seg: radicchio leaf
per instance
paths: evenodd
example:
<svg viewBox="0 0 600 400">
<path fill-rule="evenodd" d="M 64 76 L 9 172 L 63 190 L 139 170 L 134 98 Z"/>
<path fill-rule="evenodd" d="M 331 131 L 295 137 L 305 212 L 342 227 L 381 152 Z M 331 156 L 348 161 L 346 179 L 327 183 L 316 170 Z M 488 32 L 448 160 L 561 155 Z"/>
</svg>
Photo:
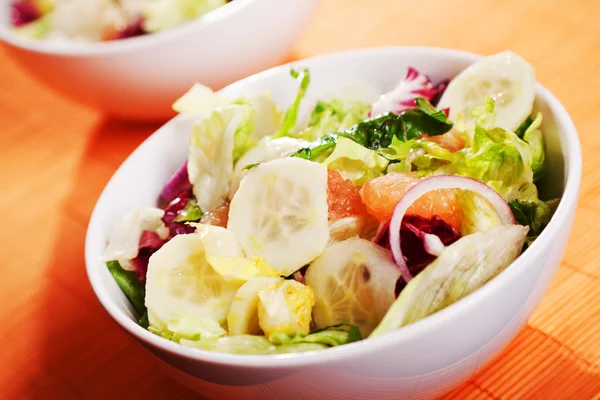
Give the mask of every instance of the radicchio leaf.
<svg viewBox="0 0 600 400">
<path fill-rule="evenodd" d="M 186 223 L 192 221 L 185 220 L 181 220 L 180 215 L 185 212 L 186 208 L 190 202 L 195 201 L 191 186 L 190 187 L 178 194 L 165 209 L 162 221 L 169 231 L 168 239 L 180 234 L 186 234 L 194 232 L 195 228 Z"/>
<path fill-rule="evenodd" d="M 30 0 L 19 0 L 12 3 L 10 7 L 12 25 L 15 27 L 20 27 L 36 20 L 41 17 L 41 13 L 37 6 Z"/>
<path fill-rule="evenodd" d="M 450 245 L 460 238 L 460 234 L 440 217 L 436 215 L 429 219 L 414 215 L 406 215 L 403 219 L 400 232 L 402 251 L 406 259 L 406 263 L 413 278 L 433 261 L 436 257 L 428 253 L 425 249 L 423 242 L 424 234 L 433 234 L 439 237 L 442 243 L 446 246 Z M 387 230 L 379 239 L 378 244 L 389 249 L 389 233 Z M 401 278 L 397 281 L 396 288 L 396 296 L 406 286 L 406 282 Z"/>
<path fill-rule="evenodd" d="M 171 203 L 183 192 L 189 191 L 191 193 L 192 186 L 189 180 L 187 165 L 187 160 L 172 176 L 162 190 L 158 200 L 159 207 L 164 208 L 168 206 Z"/>
<path fill-rule="evenodd" d="M 431 103 L 435 105 L 441 97 L 447 86 L 448 81 L 444 81 L 436 85 L 433 84 L 428 76 L 409 66 L 405 77 L 390 91 L 384 94 L 376 101 L 372 105 L 369 116 L 375 116 L 387 112 L 392 112 L 399 115 L 403 112 L 417 107 L 415 100 L 419 97 L 423 97 Z"/>
<path fill-rule="evenodd" d="M 168 240 L 161 239 L 156 233 L 149 231 L 143 231 L 139 243 L 139 249 L 137 257 L 132 260 L 133 266 L 134 264 L 137 279 L 141 281 L 145 281 L 150 256 L 162 247 Z"/>
</svg>

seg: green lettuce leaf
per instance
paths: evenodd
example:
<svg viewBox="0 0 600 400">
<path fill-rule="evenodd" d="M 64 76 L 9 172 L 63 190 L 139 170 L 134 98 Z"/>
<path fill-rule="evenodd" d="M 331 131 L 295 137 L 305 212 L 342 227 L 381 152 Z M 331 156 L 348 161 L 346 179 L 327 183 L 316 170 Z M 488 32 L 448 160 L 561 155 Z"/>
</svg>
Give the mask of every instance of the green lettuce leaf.
<svg viewBox="0 0 600 400">
<path fill-rule="evenodd" d="M 33 39 L 43 39 L 49 34 L 52 29 L 52 23 L 50 15 L 45 15 L 40 18 L 34 21 L 28 23 L 22 26 L 13 28 L 13 30 L 16 34 Z"/>
<path fill-rule="evenodd" d="M 186 205 L 183 210 L 181 210 L 178 214 L 173 220 L 175 222 L 194 222 L 199 221 L 203 214 L 197 203 L 195 199 L 190 199 Z"/>
<path fill-rule="evenodd" d="M 149 324 L 148 314 L 147 309 L 142 316 L 138 321 L 139 325 L 148 330 Z"/>
<path fill-rule="evenodd" d="M 343 178 L 352 181 L 353 184 L 360 185 L 383 174 L 389 162 L 386 158 L 378 154 L 374 151 L 366 148 L 355 142 L 345 137 L 339 137 L 334 150 L 323 162 L 328 168 L 339 172 Z"/>
<path fill-rule="evenodd" d="M 523 187 L 519 192 L 516 199 L 508 203 L 518 223 L 522 225 L 529 226 L 528 242 L 532 242 L 542 231 L 549 222 L 553 212 L 552 206 L 539 199 L 537 189 L 534 184 L 530 184 Z"/>
<path fill-rule="evenodd" d="M 144 282 L 139 281 L 136 276 L 135 272 L 123 270 L 117 261 L 108 261 L 106 264 L 115 281 L 131 303 L 135 310 L 142 316 L 146 311 L 145 300 L 145 287 Z"/>
<path fill-rule="evenodd" d="M 297 151 L 296 153 L 292 154 L 292 157 L 296 157 L 301 158 L 308 160 L 315 161 L 324 160 L 332 151 L 335 147 L 337 142 L 337 134 L 329 134 L 313 142 L 308 146 Z"/>
<path fill-rule="evenodd" d="M 239 98 L 233 101 L 232 104 L 244 105 L 251 107 L 254 111 L 254 128 L 250 139 L 251 147 L 259 140 L 265 136 L 274 134 L 280 128 L 281 120 L 281 112 L 274 103 L 270 94 L 268 93 L 260 93 Z"/>
<path fill-rule="evenodd" d="M 192 315 L 173 315 L 166 326 L 155 326 L 151 325 L 147 328 L 151 332 L 167 339 L 178 343 L 183 339 L 194 341 L 212 338 L 224 337 L 228 332 L 222 328 L 218 322 L 210 318 L 203 317 Z"/>
<path fill-rule="evenodd" d="M 310 351 L 314 351 L 326 349 L 329 347 L 325 345 L 317 343 L 312 343 L 301 342 L 297 343 L 285 344 L 276 346 L 274 350 L 274 354 L 283 354 L 298 353 Z"/>
<path fill-rule="evenodd" d="M 183 332 L 188 334 L 186 338 L 181 333 L 175 334 L 168 330 L 162 330 L 151 327 L 151 331 L 170 340 L 176 341 L 184 346 L 224 353 L 258 355 L 293 353 L 320 350 L 361 340 L 360 330 L 355 326 L 346 324 L 339 324 L 310 332 L 308 335 L 297 333 L 289 335 L 281 332 L 271 334 L 268 339 L 263 336 L 253 335 L 224 336 L 214 335 L 189 335 L 189 331 Z"/>
<path fill-rule="evenodd" d="M 329 133 L 333 133 L 343 131 L 362 121 L 367 118 L 370 104 L 361 101 L 334 99 L 329 102 L 322 101 L 318 101 L 311 114 L 307 128 L 297 135 L 306 140 L 315 140 Z"/>
<path fill-rule="evenodd" d="M 426 175 L 444 166 L 452 165 L 461 154 L 455 155 L 450 151 L 435 143 L 424 139 L 415 139 L 407 141 L 403 141 L 394 136 L 390 145 L 386 149 L 381 149 L 379 153 L 390 160 L 399 161 L 399 165 L 394 165 L 393 170 L 399 172 L 416 171 L 419 176 Z"/>
<path fill-rule="evenodd" d="M 376 337 L 422 319 L 450 305 L 478 289 L 497 275 L 512 263 L 520 254 L 529 228 L 518 225 L 502 225 L 490 229 L 485 232 L 479 232 L 463 237 L 443 250 L 440 256 L 409 282 L 392 305 L 377 328 L 371 333 L 370 337 Z"/>
<path fill-rule="evenodd" d="M 180 343 L 185 346 L 223 353 L 238 354 L 254 354 L 258 355 L 263 354 L 272 354 L 276 349 L 275 345 L 269 342 L 264 336 L 248 335 L 238 335 L 240 336 L 222 337 L 218 338 L 214 337 L 195 341 L 181 338 Z"/>
<path fill-rule="evenodd" d="M 515 134 L 494 125 L 494 101 L 489 97 L 483 105 L 475 108 L 472 113 L 476 121 L 472 146 L 456 152 L 457 160 L 455 167 L 457 174 L 473 178 L 484 182 L 494 189 L 508 201 L 515 199 L 521 187 L 533 182 L 533 172 L 531 166 L 533 156 L 530 146 Z"/>
<path fill-rule="evenodd" d="M 390 146 L 394 137 L 401 141 L 406 141 L 417 138 L 424 134 L 431 136 L 440 135 L 447 132 L 452 128 L 452 124 L 446 117 L 443 111 L 438 110 L 434 107 L 426 100 L 422 98 L 416 98 L 417 108 L 405 111 L 399 115 L 389 112 L 361 122 L 345 131 L 343 135 L 351 138 L 360 144 L 370 149 L 376 150 Z"/>
<path fill-rule="evenodd" d="M 354 342 L 362 339 L 359 329 L 355 326 L 347 324 L 340 324 L 328 327 L 313 331 L 307 335 L 300 333 L 286 334 L 282 332 L 277 332 L 270 335 L 268 341 L 276 345 L 289 345 L 303 343 L 307 343 L 318 344 L 330 347 L 332 347 Z"/>
<path fill-rule="evenodd" d="M 525 132 L 533 122 L 535 120 L 530 116 L 528 116 L 525 121 L 523 121 L 519 127 L 515 132 L 515 133 L 519 138 L 523 139 L 524 137 Z"/>
<path fill-rule="evenodd" d="M 543 134 L 540 128 L 542 121 L 542 114 L 538 113 L 535 118 L 527 128 L 524 133 L 523 136 L 524 141 L 528 143 L 531 149 L 532 157 L 531 165 L 534 176 L 533 178 L 534 182 L 539 180 L 543 175 L 545 171 L 545 156 Z"/>
<path fill-rule="evenodd" d="M 296 125 L 300 104 L 310 83 L 310 74 L 307 68 L 292 68 L 290 72 L 291 76 L 298 81 L 299 81 L 300 85 L 298 92 L 294 101 L 284 115 L 280 129 L 274 134 L 273 138 L 276 138 L 290 135 L 293 129 Z"/>
</svg>

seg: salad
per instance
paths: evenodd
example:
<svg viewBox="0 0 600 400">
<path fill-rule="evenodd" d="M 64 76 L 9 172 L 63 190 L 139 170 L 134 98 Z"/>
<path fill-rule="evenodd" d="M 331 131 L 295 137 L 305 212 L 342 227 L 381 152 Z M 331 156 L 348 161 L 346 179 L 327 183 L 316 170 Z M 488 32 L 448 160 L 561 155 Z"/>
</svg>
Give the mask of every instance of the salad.
<svg viewBox="0 0 600 400">
<path fill-rule="evenodd" d="M 423 319 L 469 295 L 508 267 L 540 234 L 549 221 L 558 200 L 542 201 L 537 186 L 546 169 L 541 113 L 534 111 L 535 71 L 522 57 L 505 51 L 476 62 L 449 81 L 438 83 L 411 67 L 395 86 L 372 103 L 344 98 L 317 101 L 307 121 L 299 121 L 299 107 L 310 85 L 309 70 L 294 67 L 290 74 L 300 87 L 288 110 L 281 111 L 266 92 L 228 100 L 197 83 L 172 106 L 193 126 L 187 160 L 165 185 L 155 207 L 137 207 L 114 228 L 104 256 L 110 272 L 139 315 L 139 324 L 155 334 L 187 347 L 237 354 L 275 354 L 320 350 L 386 334 Z"/>
<path fill-rule="evenodd" d="M 168 29 L 198 18 L 232 0 L 16 0 L 11 3 L 11 21 L 14 32 L 23 36 L 35 39 L 78 41 L 107 41 L 139 36 Z"/>
</svg>

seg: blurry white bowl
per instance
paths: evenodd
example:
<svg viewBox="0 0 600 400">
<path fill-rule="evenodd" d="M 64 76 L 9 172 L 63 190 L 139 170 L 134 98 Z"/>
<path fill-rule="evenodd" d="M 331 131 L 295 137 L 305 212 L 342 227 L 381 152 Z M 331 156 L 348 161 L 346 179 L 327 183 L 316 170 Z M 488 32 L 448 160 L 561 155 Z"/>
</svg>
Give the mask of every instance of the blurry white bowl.
<svg viewBox="0 0 600 400">
<path fill-rule="evenodd" d="M 163 120 L 174 115 L 170 105 L 196 81 L 216 89 L 282 62 L 315 10 L 319 0 L 234 0 L 195 21 L 158 33 L 122 40 L 61 46 L 41 40 L 32 40 L 18 36 L 9 30 L 9 0 L 0 0 L 0 37 L 13 57 L 19 64 L 42 82 L 71 98 L 102 110 L 114 117 L 132 120 Z"/>
<path fill-rule="evenodd" d="M 115 174 L 100 197 L 89 224 L 85 252 L 88 275 L 94 290 L 105 309 L 124 330 L 160 359 L 173 376 L 207 398 L 315 399 L 319 398 L 350 399 L 370 399 L 431 398 L 446 392 L 467 379 L 485 365 L 509 343 L 530 316 L 542 297 L 557 269 L 566 245 L 574 216 L 581 175 L 581 151 L 576 129 L 564 108 L 548 90 L 538 84 L 536 90 L 536 108 L 543 112 L 548 165 L 549 169 L 543 192 L 546 197 L 562 196 L 560 204 L 550 223 L 533 245 L 508 268 L 481 289 L 443 310 L 423 320 L 381 337 L 317 352 L 292 355 L 264 356 L 244 356 L 212 353 L 184 347 L 156 336 L 139 326 L 134 319 L 132 309 L 100 259 L 111 229 L 120 217 L 137 205 L 153 205 L 164 183 L 186 158 L 189 135 L 175 129 L 181 121 L 179 117 L 169 122 L 148 139 L 129 157 Z M 293 64 L 310 68 L 312 81 L 307 94 L 304 111 L 319 97 L 348 86 L 365 85 L 380 94 L 400 79 L 408 65 L 430 75 L 436 81 L 454 76 L 481 56 L 458 51 L 430 48 L 378 48 L 336 54 L 299 61 Z M 222 92 L 228 95 L 238 95 L 267 90 L 272 92 L 274 100 L 281 106 L 287 106 L 295 95 L 298 85 L 288 76 L 289 66 L 283 66 L 261 73 L 225 88 Z"/>
</svg>

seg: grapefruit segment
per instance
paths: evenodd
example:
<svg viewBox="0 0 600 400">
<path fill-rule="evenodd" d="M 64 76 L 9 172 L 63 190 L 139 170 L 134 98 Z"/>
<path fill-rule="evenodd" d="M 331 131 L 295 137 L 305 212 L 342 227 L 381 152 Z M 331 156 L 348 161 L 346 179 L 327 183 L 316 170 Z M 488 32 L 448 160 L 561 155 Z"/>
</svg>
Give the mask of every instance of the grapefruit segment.
<svg viewBox="0 0 600 400">
<path fill-rule="evenodd" d="M 393 172 L 365 183 L 360 190 L 360 196 L 369 213 L 375 217 L 381 222 L 389 221 L 396 205 L 407 190 L 416 184 L 419 180 L 414 173 L 399 173 Z M 452 189 L 445 189 L 432 191 L 425 194 L 412 204 L 406 213 L 420 216 L 428 219 L 437 215 L 454 228 L 460 231 L 461 223 L 461 214 L 459 205 Z"/>
</svg>

